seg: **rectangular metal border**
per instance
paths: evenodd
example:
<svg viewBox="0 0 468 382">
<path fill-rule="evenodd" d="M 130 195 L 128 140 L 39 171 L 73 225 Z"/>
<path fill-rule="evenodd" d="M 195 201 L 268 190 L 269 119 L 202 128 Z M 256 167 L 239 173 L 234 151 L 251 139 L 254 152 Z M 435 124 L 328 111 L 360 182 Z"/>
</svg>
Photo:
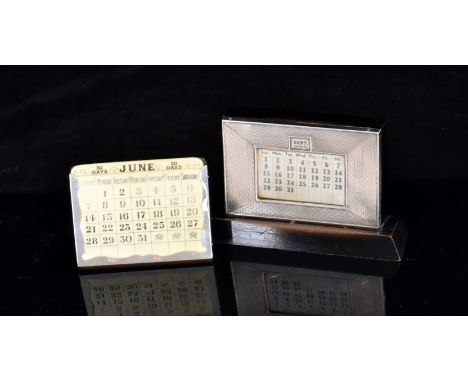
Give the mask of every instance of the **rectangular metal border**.
<svg viewBox="0 0 468 382">
<path fill-rule="evenodd" d="M 228 215 L 236 216 L 255 217 L 293 221 L 291 220 L 313 223 L 318 223 L 345 226 L 352 226 L 373 229 L 379 229 L 381 224 L 381 137 L 382 129 L 373 127 L 352 126 L 344 124 L 335 124 L 331 123 L 287 121 L 273 120 L 267 120 L 236 118 L 225 116 L 222 120 L 224 179 L 225 187 L 224 191 L 225 197 L 225 210 Z M 254 213 L 236 213 L 237 209 L 231 209 L 228 204 L 232 199 L 228 189 L 228 159 L 226 153 L 226 129 L 234 131 L 228 124 L 240 124 L 244 124 L 273 125 L 279 127 L 291 127 L 312 129 L 316 131 L 324 129 L 329 131 L 346 132 L 345 131 L 376 135 L 376 142 L 375 155 L 378 161 L 375 165 L 376 174 L 374 174 L 377 183 L 372 186 L 376 189 L 374 199 L 375 205 L 373 209 L 375 211 L 375 215 L 365 218 L 361 218 L 361 220 L 370 222 L 361 224 L 339 219 L 330 220 L 314 218 L 306 219 L 299 217 L 295 218 L 278 216 L 273 215 L 269 216 L 258 215 Z M 316 206 L 299 203 L 307 208 L 313 208 L 332 209 L 333 207 L 329 205 Z M 347 157 L 346 170 L 348 177 L 350 172 L 348 155 Z M 349 208 L 349 189 L 346 193 L 346 207 Z M 249 142 L 244 136 L 243 138 L 246 142 L 250 143 L 253 150 L 259 145 Z M 251 203 L 269 203 L 262 200 L 256 199 Z M 270 146 L 263 144 L 264 148 L 279 149 L 276 147 Z M 254 172 L 256 168 L 256 161 L 254 152 Z M 284 136 L 289 140 L 290 134 Z M 335 155 L 346 155 L 346 153 L 338 154 Z M 284 204 L 274 202 L 271 204 Z M 257 195 L 256 189 L 254 194 Z"/>
</svg>

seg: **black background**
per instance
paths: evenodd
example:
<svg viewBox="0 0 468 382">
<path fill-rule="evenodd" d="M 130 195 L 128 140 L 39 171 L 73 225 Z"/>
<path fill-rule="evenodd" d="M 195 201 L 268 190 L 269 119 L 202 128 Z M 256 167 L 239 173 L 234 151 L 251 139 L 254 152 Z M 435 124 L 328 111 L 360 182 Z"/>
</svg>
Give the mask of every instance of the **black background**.
<svg viewBox="0 0 468 382">
<path fill-rule="evenodd" d="M 187 156 L 204 156 L 209 166 L 212 215 L 223 215 L 223 185 L 221 117 L 232 110 L 261 110 L 281 114 L 323 114 L 385 119 L 389 121 L 385 134 L 384 199 L 389 211 L 404 218 L 410 228 L 406 264 L 397 277 L 389 282 L 388 303 L 392 314 L 467 314 L 465 273 L 468 175 L 467 147 L 468 139 L 468 70 L 463 67 L 147 67 L 78 68 L 66 67 L 41 68 L 26 67 L 22 68 L 3 68 L 0 72 L 0 241 L 3 261 L 1 285 L 5 303 L 1 310 L 5 314 L 80 314 L 83 310 L 76 280 L 70 210 L 68 175 L 71 166 L 88 163 Z"/>
<path fill-rule="evenodd" d="M 282 68 L 260 67 L 246 68 L 204 67 L 198 68 L 171 67 L 167 68 L 26 68 L 11 70 L 4 69 L 0 72 L 1 180 L 1 193 L 63 192 L 67 187 L 62 178 L 74 164 L 81 163 L 190 155 L 205 156 L 212 170 L 214 192 L 218 192 L 222 148 L 220 144 L 220 121 L 223 114 L 235 109 L 255 109 L 276 111 L 280 113 L 318 113 L 389 119 L 390 124 L 386 132 L 387 177 L 391 180 L 433 180 L 466 178 L 468 167 L 465 152 L 468 135 L 468 115 L 467 111 L 468 71 L 464 68 L 299 68 Z"/>
</svg>

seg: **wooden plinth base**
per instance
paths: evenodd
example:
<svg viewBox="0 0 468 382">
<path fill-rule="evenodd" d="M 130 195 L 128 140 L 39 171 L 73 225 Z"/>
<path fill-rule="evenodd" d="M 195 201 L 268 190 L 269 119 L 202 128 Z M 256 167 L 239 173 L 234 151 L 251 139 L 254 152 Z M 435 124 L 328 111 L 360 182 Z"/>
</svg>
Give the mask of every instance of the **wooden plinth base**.
<svg viewBox="0 0 468 382">
<path fill-rule="evenodd" d="M 391 217 L 386 219 L 380 230 L 372 230 L 355 228 L 339 227 L 292 222 L 271 221 L 258 219 L 234 218 L 212 218 L 213 239 L 215 243 L 264 248 L 269 248 L 281 250 L 308 253 L 343 256 L 391 261 L 398 262 L 402 260 L 407 236 L 406 226 L 401 219 Z"/>
</svg>

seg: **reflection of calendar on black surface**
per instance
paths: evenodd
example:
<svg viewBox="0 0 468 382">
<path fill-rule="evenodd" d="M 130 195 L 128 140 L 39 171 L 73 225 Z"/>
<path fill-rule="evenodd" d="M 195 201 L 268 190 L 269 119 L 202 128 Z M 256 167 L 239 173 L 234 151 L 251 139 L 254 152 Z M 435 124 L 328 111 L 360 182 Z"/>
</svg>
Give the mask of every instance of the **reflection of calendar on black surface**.
<svg viewBox="0 0 468 382">
<path fill-rule="evenodd" d="M 266 291 L 268 308 L 270 313 L 321 315 L 352 315 L 351 289 L 349 280 L 333 278 L 319 277 L 314 278 L 295 275 L 268 273 L 264 273 L 265 291 Z"/>
<path fill-rule="evenodd" d="M 270 149 L 256 149 L 257 159 L 257 197 L 261 200 L 321 204 L 340 207 L 345 206 L 345 157 L 341 155 L 310 153 Z"/>
<path fill-rule="evenodd" d="M 219 315 L 219 306 L 213 268 L 207 268 L 193 269 L 189 268 L 185 269 L 126 272 L 119 274 L 108 274 L 86 275 L 81 276 L 83 293 L 89 315 Z"/>
<path fill-rule="evenodd" d="M 233 261 L 231 265 L 238 313 L 242 315 L 380 315 L 385 314 L 385 296 L 383 288 L 383 278 L 379 276 L 374 276 L 307 268 L 298 268 L 290 266 Z"/>
</svg>

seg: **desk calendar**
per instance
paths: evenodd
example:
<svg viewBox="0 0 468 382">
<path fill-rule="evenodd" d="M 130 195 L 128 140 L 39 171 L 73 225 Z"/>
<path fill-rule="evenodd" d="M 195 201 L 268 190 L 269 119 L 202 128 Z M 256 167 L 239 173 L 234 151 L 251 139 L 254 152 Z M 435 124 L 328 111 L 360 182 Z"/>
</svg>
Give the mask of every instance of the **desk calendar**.
<svg viewBox="0 0 468 382">
<path fill-rule="evenodd" d="M 80 276 L 83 294 L 85 301 L 88 315 L 220 315 L 219 304 L 213 267 L 188 268 L 114 273 L 110 274 L 93 274 Z"/>
<path fill-rule="evenodd" d="M 226 117 L 222 120 L 225 180 L 226 214 L 240 217 L 254 217 L 305 222 L 310 222 L 377 229 L 381 227 L 380 206 L 380 151 L 381 129 L 380 125 L 372 126 L 356 124 L 338 124 L 315 121 L 277 120 L 267 120 Z"/>
<path fill-rule="evenodd" d="M 108 163 L 75 166 L 71 171 L 70 178 L 77 258 L 79 267 L 92 266 L 104 266 L 135 263 L 146 263 L 176 261 L 203 260 L 212 258 L 207 175 L 207 167 L 202 159 L 196 158 L 169 159 Z"/>
<path fill-rule="evenodd" d="M 233 275 L 238 311 L 240 315 L 383 315 L 385 311 L 383 285 L 383 277 L 362 275 L 340 272 L 264 264 L 233 261 L 231 265 Z"/>
</svg>

